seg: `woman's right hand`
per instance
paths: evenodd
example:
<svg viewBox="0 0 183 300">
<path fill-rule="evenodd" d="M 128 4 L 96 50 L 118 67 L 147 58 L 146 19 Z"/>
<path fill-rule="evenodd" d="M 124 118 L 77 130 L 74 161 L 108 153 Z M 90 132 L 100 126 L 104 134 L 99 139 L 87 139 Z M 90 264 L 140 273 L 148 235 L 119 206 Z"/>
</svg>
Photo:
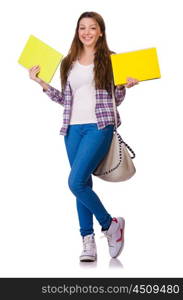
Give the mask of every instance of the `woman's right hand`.
<svg viewBox="0 0 183 300">
<path fill-rule="evenodd" d="M 33 66 L 33 67 L 29 69 L 29 75 L 30 79 L 31 79 L 37 82 L 43 87 L 44 91 L 46 91 L 49 87 L 49 86 L 46 82 L 41 79 L 37 77 L 37 75 L 40 71 L 40 69 L 39 65 L 37 65 Z"/>
<path fill-rule="evenodd" d="M 33 67 L 29 69 L 29 75 L 30 79 L 31 79 L 39 83 L 39 84 L 43 82 L 43 80 L 41 80 L 41 79 L 37 77 L 37 75 L 40 71 L 40 67 L 37 65 L 33 66 Z"/>
</svg>

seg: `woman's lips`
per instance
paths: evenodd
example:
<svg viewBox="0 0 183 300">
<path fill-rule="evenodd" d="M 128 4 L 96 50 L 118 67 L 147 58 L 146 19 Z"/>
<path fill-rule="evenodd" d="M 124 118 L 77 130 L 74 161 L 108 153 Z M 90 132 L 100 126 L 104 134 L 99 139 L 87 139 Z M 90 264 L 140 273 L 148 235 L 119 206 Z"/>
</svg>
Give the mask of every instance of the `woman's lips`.
<svg viewBox="0 0 183 300">
<path fill-rule="evenodd" d="M 91 40 L 92 38 L 93 37 L 89 38 L 85 38 L 83 37 L 84 40 Z"/>
</svg>

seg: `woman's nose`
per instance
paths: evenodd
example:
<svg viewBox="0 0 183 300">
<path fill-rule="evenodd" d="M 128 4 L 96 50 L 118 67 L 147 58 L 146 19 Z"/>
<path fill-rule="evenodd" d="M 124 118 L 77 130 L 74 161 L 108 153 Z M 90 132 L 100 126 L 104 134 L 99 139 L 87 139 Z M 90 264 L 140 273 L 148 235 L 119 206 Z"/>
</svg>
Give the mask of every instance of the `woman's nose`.
<svg viewBox="0 0 183 300">
<path fill-rule="evenodd" d="M 88 30 L 87 28 L 85 31 L 85 34 L 89 34 L 90 32 L 89 28 Z"/>
</svg>

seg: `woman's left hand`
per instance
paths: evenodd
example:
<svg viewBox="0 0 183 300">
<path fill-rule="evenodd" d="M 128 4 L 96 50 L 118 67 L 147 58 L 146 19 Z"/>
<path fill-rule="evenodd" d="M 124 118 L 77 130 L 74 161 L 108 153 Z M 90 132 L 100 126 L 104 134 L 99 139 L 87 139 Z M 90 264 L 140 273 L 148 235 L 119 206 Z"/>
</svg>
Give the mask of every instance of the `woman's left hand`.
<svg viewBox="0 0 183 300">
<path fill-rule="evenodd" d="M 126 82 L 125 87 L 129 88 L 135 86 L 133 85 L 137 85 L 139 82 L 137 79 L 130 77 L 125 78 L 127 79 L 127 84 Z"/>
</svg>

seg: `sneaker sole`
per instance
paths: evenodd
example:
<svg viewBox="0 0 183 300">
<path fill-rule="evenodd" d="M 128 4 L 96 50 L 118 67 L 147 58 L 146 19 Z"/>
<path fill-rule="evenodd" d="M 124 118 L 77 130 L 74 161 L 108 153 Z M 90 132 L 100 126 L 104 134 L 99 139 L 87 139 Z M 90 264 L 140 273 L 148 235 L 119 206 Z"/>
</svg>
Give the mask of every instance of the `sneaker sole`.
<svg viewBox="0 0 183 300">
<path fill-rule="evenodd" d="M 84 256 L 80 257 L 80 262 L 93 262 L 97 260 L 97 256 L 93 257 L 95 256 Z"/>
<path fill-rule="evenodd" d="M 115 255 L 116 256 L 112 258 L 117 258 L 121 253 L 124 247 L 124 234 L 125 226 L 125 222 L 124 218 L 120 217 L 118 218 L 117 218 L 120 224 L 120 229 L 123 229 L 122 237 L 122 241 L 123 241 L 120 250 L 119 248 L 119 252 Z"/>
</svg>

